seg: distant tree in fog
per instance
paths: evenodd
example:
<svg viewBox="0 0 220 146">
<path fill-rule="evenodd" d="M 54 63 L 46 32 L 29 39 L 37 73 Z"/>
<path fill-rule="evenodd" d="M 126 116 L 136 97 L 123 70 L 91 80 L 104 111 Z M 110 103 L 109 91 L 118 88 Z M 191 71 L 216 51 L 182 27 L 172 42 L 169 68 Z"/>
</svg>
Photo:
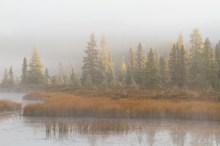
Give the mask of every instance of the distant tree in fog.
<svg viewBox="0 0 220 146">
<path fill-rule="evenodd" d="M 13 70 L 11 65 L 10 67 L 8 75 L 9 73 L 9 85 L 12 86 L 14 85 L 14 75 Z"/>
<path fill-rule="evenodd" d="M 104 37 L 104 35 L 101 40 L 100 46 L 100 50 L 99 53 L 101 66 L 100 70 L 101 68 L 101 73 L 103 77 L 103 81 L 102 82 L 106 83 L 104 84 L 111 82 L 115 79 L 115 74 L 114 65 L 112 59 L 112 57 L 108 49 L 107 43 Z"/>
<path fill-rule="evenodd" d="M 202 65 L 203 67 L 202 61 L 203 63 L 202 59 L 203 45 L 203 40 L 201 35 L 198 29 L 194 29 L 190 37 L 191 37 L 190 44 L 191 42 L 190 55 L 190 60 L 189 75 L 191 84 L 195 86 L 199 86 L 202 85 L 203 80 L 202 77 Z"/>
<path fill-rule="evenodd" d="M 215 58 L 217 69 L 217 74 L 219 81 L 220 79 L 220 41 L 216 44 L 215 51 Z"/>
<path fill-rule="evenodd" d="M 21 82 L 21 84 L 26 84 L 27 82 L 28 66 L 27 60 L 25 57 L 23 60 L 22 69 Z"/>
<path fill-rule="evenodd" d="M 136 57 L 136 75 L 135 79 L 138 84 L 144 84 L 144 68 L 145 70 L 146 57 L 145 52 L 141 44 L 142 43 L 139 43 L 137 48 Z"/>
<path fill-rule="evenodd" d="M 151 48 L 147 55 L 147 59 L 144 72 L 144 80 L 145 86 L 151 88 L 155 88 L 159 86 L 159 80 L 160 82 L 159 77 L 158 70 L 157 68 L 155 56 L 155 51 Z"/>
<path fill-rule="evenodd" d="M 90 36 L 90 39 L 88 43 L 87 48 L 85 51 L 85 57 L 83 57 L 82 75 L 82 79 L 81 79 L 83 84 L 87 82 L 89 79 L 89 83 L 90 81 L 92 85 L 96 85 L 100 83 L 103 79 L 103 77 L 101 73 L 101 66 L 99 57 L 99 53 L 97 47 L 95 37 L 96 36 L 92 33 Z"/>
<path fill-rule="evenodd" d="M 29 65 L 28 78 L 28 83 L 31 84 L 42 84 L 43 82 L 43 75 L 42 71 L 43 65 L 42 65 L 39 53 L 37 50 L 38 49 L 34 49 L 32 53 L 32 54 Z"/>
</svg>

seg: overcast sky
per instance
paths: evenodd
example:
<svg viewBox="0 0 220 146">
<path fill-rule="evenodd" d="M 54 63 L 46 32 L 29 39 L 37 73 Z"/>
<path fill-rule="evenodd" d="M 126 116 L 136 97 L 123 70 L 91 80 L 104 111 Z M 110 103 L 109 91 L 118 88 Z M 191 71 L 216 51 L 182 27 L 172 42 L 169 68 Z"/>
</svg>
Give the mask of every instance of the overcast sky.
<svg viewBox="0 0 220 146">
<path fill-rule="evenodd" d="M 56 71 L 61 60 L 67 66 L 72 62 L 76 68 L 80 68 L 82 55 L 91 32 L 95 32 L 98 42 L 103 33 L 107 39 L 111 51 L 115 53 L 120 53 L 126 50 L 130 47 L 136 47 L 140 41 L 146 49 L 150 47 L 161 49 L 167 49 L 169 43 L 175 40 L 181 32 L 184 36 L 187 43 L 189 36 L 193 28 L 199 28 L 204 37 L 209 37 L 214 45 L 220 38 L 220 2 L 217 0 L 0 0 L 0 64 L 0 74 L 4 69 L 12 64 L 16 71 L 20 71 L 23 57 L 29 58 L 33 48 L 38 48 L 45 66 L 48 66 L 49 70 Z"/>
</svg>

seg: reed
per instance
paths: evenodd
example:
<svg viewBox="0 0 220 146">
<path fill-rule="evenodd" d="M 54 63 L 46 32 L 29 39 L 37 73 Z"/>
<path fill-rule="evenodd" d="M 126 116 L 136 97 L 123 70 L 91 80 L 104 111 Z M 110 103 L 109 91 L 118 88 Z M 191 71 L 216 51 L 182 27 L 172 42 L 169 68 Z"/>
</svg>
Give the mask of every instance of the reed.
<svg viewBox="0 0 220 146">
<path fill-rule="evenodd" d="M 220 103 L 218 102 L 203 100 L 195 100 L 191 101 L 187 100 L 158 99 L 137 99 L 125 98 L 115 99 L 103 97 L 86 97 L 78 96 L 66 93 L 58 92 L 56 93 L 42 93 L 38 95 L 46 99 L 44 103 L 31 104 L 24 107 L 24 116 L 45 116 L 54 117 L 59 116 L 82 117 L 89 117 L 112 118 L 166 118 L 198 120 L 220 120 Z"/>
<path fill-rule="evenodd" d="M 6 100 L 0 100 L 0 112 L 7 111 L 13 111 L 21 109 L 21 105 L 17 103 Z"/>
</svg>

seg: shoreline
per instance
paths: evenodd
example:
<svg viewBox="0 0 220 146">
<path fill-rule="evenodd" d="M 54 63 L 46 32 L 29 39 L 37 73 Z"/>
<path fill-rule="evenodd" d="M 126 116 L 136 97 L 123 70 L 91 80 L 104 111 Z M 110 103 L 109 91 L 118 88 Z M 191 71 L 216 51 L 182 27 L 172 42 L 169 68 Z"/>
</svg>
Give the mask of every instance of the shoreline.
<svg viewBox="0 0 220 146">
<path fill-rule="evenodd" d="M 27 105 L 24 108 L 23 116 L 56 117 L 83 117 L 100 118 L 127 119 L 173 119 L 198 120 L 220 121 L 220 102 L 217 102 L 214 100 L 209 101 L 205 100 L 198 100 L 174 99 L 154 99 L 148 98 L 144 99 L 138 98 L 129 98 L 125 97 L 116 99 L 114 98 L 105 97 L 98 95 L 93 97 L 92 94 L 89 97 L 86 92 L 82 95 L 67 92 L 53 92 L 41 93 L 32 93 L 30 94 L 39 96 L 41 99 L 45 99 L 46 102 Z"/>
</svg>

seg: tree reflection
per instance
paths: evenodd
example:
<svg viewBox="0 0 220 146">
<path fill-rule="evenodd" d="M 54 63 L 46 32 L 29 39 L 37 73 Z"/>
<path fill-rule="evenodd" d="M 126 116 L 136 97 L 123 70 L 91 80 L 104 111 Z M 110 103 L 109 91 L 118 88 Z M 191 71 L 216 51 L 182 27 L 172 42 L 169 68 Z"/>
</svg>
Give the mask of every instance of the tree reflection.
<svg viewBox="0 0 220 146">
<path fill-rule="evenodd" d="M 68 136 L 79 135 L 88 139 L 88 141 L 92 146 L 96 145 L 98 139 L 105 139 L 111 136 L 130 135 L 128 134 L 137 133 L 132 136 L 137 136 L 136 143 L 140 145 L 144 143 L 145 144 L 151 146 L 155 145 L 155 140 L 159 139 L 155 138 L 156 134 L 161 131 L 167 131 L 171 134 L 168 136 L 175 146 L 183 146 L 189 143 L 190 145 L 195 146 L 205 146 L 220 145 L 220 134 L 219 127 L 214 125 L 206 125 L 194 123 L 174 122 L 163 122 L 159 123 L 149 122 L 139 122 L 141 121 L 132 122 L 128 120 L 103 120 L 97 119 L 95 120 L 74 120 L 70 121 L 66 120 L 50 120 L 45 122 L 46 139 L 53 139 L 62 140 L 70 137 Z M 205 126 L 209 126 L 206 129 Z"/>
</svg>

